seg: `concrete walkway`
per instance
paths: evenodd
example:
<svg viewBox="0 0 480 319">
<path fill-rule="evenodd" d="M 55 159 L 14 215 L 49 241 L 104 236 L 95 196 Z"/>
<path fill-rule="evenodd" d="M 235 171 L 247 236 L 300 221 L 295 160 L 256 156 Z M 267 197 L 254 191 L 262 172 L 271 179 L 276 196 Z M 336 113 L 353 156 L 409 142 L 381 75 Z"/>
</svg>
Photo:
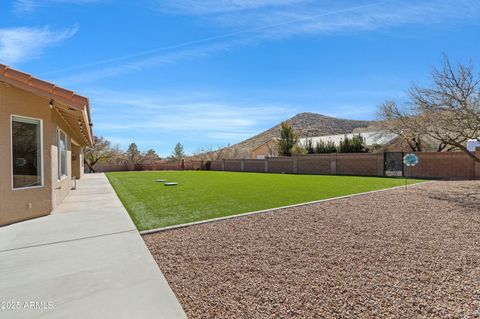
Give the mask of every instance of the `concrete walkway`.
<svg viewBox="0 0 480 319">
<path fill-rule="evenodd" d="M 187 318 L 183 310 L 104 174 L 91 174 L 78 181 L 77 190 L 71 192 L 65 200 L 51 215 L 7 226 L 0 228 L 0 318 Z M 13 306 L 20 309 L 5 309 Z"/>
</svg>

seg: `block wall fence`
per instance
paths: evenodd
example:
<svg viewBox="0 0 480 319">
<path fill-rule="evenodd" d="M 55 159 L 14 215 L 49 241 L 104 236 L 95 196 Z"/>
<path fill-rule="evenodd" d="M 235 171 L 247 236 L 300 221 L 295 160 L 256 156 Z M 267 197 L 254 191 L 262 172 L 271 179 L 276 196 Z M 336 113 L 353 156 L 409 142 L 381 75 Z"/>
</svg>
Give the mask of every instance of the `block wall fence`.
<svg viewBox="0 0 480 319">
<path fill-rule="evenodd" d="M 349 175 L 372 176 L 385 176 L 384 167 L 384 153 L 332 153 L 330 154 L 318 154 L 260 159 L 228 159 L 211 162 L 210 169 L 218 171 L 249 172 L 306 174 Z M 463 152 L 421 152 L 416 154 L 419 158 L 419 164 L 414 167 L 404 167 L 404 175 L 409 177 L 418 178 L 447 179 L 480 179 L 480 164 Z"/>
<path fill-rule="evenodd" d="M 164 162 L 152 164 L 131 164 L 105 165 L 94 165 L 95 172 L 110 172 L 133 171 L 137 171 L 160 170 L 201 170 L 205 162 L 201 161 L 185 161 L 183 168 L 180 161 L 172 161 L 170 162 Z"/>
</svg>

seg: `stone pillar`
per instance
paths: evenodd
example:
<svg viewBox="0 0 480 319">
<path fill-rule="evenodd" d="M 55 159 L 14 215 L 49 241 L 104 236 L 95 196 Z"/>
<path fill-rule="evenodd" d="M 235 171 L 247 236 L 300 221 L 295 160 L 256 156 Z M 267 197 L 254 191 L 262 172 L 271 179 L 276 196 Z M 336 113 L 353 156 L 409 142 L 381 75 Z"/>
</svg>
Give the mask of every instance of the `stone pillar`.
<svg viewBox="0 0 480 319">
<path fill-rule="evenodd" d="M 244 159 L 241 159 L 241 172 L 244 172 L 244 166 L 245 162 L 244 164 Z"/>
<path fill-rule="evenodd" d="M 222 163 L 221 168 L 222 171 L 225 171 L 225 159 L 222 159 Z"/>
<path fill-rule="evenodd" d="M 292 156 L 293 173 L 296 174 L 298 173 L 298 155 L 296 155 Z"/>
<path fill-rule="evenodd" d="M 330 174 L 335 175 L 336 175 L 337 154 L 336 153 L 332 153 L 330 154 L 331 156 L 331 170 Z"/>
<path fill-rule="evenodd" d="M 268 167 L 268 158 L 266 158 L 264 159 L 265 169 L 264 167 L 265 173 L 268 173 L 269 168 Z"/>
</svg>

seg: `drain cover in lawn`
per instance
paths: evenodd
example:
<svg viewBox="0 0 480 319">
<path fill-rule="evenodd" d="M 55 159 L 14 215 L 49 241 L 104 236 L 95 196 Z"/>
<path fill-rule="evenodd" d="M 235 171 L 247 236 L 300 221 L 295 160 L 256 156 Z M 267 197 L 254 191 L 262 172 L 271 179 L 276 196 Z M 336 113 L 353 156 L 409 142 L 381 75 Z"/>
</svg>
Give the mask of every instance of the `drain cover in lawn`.
<svg viewBox="0 0 480 319">
<path fill-rule="evenodd" d="M 168 182 L 163 185 L 168 186 L 175 186 L 179 184 L 175 182 L 174 182 Z"/>
</svg>

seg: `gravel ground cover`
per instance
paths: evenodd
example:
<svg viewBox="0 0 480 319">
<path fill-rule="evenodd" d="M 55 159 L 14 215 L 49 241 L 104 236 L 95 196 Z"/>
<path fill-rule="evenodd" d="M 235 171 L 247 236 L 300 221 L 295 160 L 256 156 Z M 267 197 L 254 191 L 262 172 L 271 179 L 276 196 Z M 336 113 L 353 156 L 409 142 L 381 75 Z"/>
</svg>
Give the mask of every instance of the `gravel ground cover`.
<svg viewBox="0 0 480 319">
<path fill-rule="evenodd" d="M 406 190 L 397 189 L 262 214 L 195 226 L 144 236 L 145 241 L 190 318 L 480 318 L 480 182 L 436 182 L 417 185 Z"/>
</svg>

